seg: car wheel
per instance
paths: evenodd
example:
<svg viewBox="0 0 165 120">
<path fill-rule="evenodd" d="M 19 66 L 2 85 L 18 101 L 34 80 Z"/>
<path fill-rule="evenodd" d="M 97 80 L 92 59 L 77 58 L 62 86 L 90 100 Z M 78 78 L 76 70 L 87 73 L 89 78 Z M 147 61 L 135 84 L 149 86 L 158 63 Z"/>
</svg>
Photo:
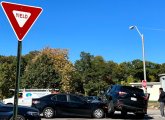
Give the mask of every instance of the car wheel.
<svg viewBox="0 0 165 120">
<path fill-rule="evenodd" d="M 13 103 L 7 103 L 7 105 L 13 105 Z"/>
<path fill-rule="evenodd" d="M 113 101 L 111 100 L 108 104 L 108 115 L 112 116 L 114 113 L 115 112 L 114 107 Z"/>
<path fill-rule="evenodd" d="M 99 108 L 98 108 L 94 110 L 93 113 L 93 117 L 99 119 L 99 118 L 103 118 L 104 114 L 104 113 L 103 109 Z"/>
<path fill-rule="evenodd" d="M 26 120 L 24 119 L 26 118 L 21 115 L 17 115 L 17 120 Z M 13 120 L 13 117 L 11 117 L 10 120 Z"/>
<path fill-rule="evenodd" d="M 43 111 L 43 116 L 46 118 L 50 118 L 54 117 L 54 113 L 55 113 L 54 109 L 50 107 L 46 107 Z"/>
</svg>

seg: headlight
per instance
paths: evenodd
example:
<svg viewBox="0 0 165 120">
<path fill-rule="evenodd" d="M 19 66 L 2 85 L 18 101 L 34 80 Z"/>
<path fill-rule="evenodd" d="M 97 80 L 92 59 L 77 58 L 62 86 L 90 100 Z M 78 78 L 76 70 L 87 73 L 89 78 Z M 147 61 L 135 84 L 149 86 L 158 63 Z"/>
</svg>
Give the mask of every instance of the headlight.
<svg viewBox="0 0 165 120">
<path fill-rule="evenodd" d="M 27 114 L 33 116 L 39 116 L 39 112 L 28 111 Z"/>
</svg>

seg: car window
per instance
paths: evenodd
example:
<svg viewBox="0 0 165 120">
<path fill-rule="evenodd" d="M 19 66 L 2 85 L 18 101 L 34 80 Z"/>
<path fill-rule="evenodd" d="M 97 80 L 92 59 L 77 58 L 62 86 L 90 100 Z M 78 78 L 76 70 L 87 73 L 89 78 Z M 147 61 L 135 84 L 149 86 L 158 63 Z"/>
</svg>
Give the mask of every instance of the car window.
<svg viewBox="0 0 165 120">
<path fill-rule="evenodd" d="M 122 89 L 123 92 L 126 92 L 130 94 L 135 94 L 139 96 L 145 96 L 145 95 L 142 89 L 136 88 L 135 87 L 123 86 Z"/>
<path fill-rule="evenodd" d="M 54 95 L 53 94 L 49 94 L 49 95 L 44 96 L 39 99 L 46 100 L 47 100 L 51 99 Z"/>
<path fill-rule="evenodd" d="M 116 86 L 112 86 L 111 90 L 110 91 L 111 93 L 115 91 L 116 90 Z"/>
<path fill-rule="evenodd" d="M 67 96 L 65 95 L 57 95 L 56 98 L 57 101 L 66 102 L 67 102 Z"/>
<path fill-rule="evenodd" d="M 57 101 L 57 95 L 54 95 L 51 99 L 55 101 Z"/>
<path fill-rule="evenodd" d="M 113 86 L 112 86 L 108 87 L 108 88 L 106 92 L 107 93 L 109 93 L 111 90 Z"/>
<path fill-rule="evenodd" d="M 70 96 L 70 102 L 82 103 L 82 101 L 79 97 L 71 95 Z"/>
</svg>

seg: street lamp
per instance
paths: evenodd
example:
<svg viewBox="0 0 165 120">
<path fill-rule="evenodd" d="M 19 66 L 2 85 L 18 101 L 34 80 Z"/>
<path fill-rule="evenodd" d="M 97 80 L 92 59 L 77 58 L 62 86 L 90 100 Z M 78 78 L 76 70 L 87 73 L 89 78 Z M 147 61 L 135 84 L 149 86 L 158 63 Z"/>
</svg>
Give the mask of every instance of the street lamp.
<svg viewBox="0 0 165 120">
<path fill-rule="evenodd" d="M 143 70 L 144 76 L 144 80 L 147 84 L 146 73 L 145 59 L 145 56 L 144 52 L 145 54 L 144 50 L 145 52 L 144 47 L 144 35 L 140 33 L 140 32 L 137 27 L 138 26 L 130 26 L 129 29 L 131 30 L 136 29 L 140 36 L 142 40 L 142 50 L 143 64 Z M 147 92 L 147 85 L 146 83 L 145 92 L 146 94 Z"/>
</svg>

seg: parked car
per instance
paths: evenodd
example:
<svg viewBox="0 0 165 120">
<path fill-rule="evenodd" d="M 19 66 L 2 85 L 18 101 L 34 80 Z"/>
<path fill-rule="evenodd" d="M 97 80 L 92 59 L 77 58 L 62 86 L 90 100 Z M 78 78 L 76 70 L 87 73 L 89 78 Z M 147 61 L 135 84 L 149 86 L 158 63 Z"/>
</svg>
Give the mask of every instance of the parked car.
<svg viewBox="0 0 165 120">
<path fill-rule="evenodd" d="M 80 116 L 89 117 L 100 118 L 104 117 L 104 116 L 107 112 L 107 105 L 104 103 L 88 103 L 87 100 L 86 102 L 82 96 L 71 94 L 52 94 L 36 99 L 32 99 L 32 107 L 39 109 L 40 113 L 43 113 L 43 116 L 46 118 L 52 118 L 58 116 Z"/>
<path fill-rule="evenodd" d="M 20 120 L 41 120 L 39 113 L 40 112 L 36 109 L 31 107 L 18 106 L 18 112 L 17 119 Z M 12 120 L 13 118 L 12 119 L 13 113 L 13 105 L 9 105 L 3 104 L 1 101 L 0 103 L 0 120 Z"/>
<path fill-rule="evenodd" d="M 101 98 L 97 96 L 85 96 L 85 98 L 87 101 L 88 102 L 102 102 Z"/>
<path fill-rule="evenodd" d="M 143 90 L 138 88 L 129 86 L 114 85 L 110 87 L 109 87 L 106 93 L 105 93 L 108 103 L 108 113 L 111 115 L 113 115 L 115 111 L 121 111 L 122 116 L 127 114 L 127 112 L 131 112 L 135 113 L 138 117 L 144 117 L 144 116 L 147 112 L 148 98 L 149 97 L 144 94 Z"/>
</svg>

